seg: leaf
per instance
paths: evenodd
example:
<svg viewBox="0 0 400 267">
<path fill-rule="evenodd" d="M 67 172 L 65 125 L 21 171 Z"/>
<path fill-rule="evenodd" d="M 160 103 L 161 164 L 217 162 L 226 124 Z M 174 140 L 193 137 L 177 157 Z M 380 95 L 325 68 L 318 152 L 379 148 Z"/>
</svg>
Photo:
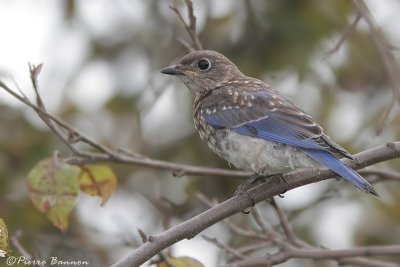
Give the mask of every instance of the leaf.
<svg viewBox="0 0 400 267">
<path fill-rule="evenodd" d="M 89 195 L 94 196 L 98 196 L 102 198 L 102 202 L 101 205 L 104 205 L 111 195 L 115 189 L 117 183 L 117 179 L 115 174 L 111 168 L 106 165 L 101 165 L 88 164 L 81 166 L 80 181 L 80 187 L 83 192 Z"/>
<path fill-rule="evenodd" d="M 28 189 L 33 203 L 37 209 L 46 215 L 51 222 L 63 232 L 67 231 L 68 225 L 68 220 L 70 213 L 77 203 L 79 191 L 79 175 L 80 171 L 79 167 L 66 163 L 59 155 L 56 151 L 53 156 L 53 157 L 40 161 L 30 172 L 27 179 Z"/>
<path fill-rule="evenodd" d="M 189 257 L 181 257 L 177 258 L 172 256 L 168 256 L 168 261 L 175 267 L 204 267 L 204 265 L 197 260 Z M 157 262 L 157 267 L 166 267 L 171 266 L 164 261 L 161 261 Z"/>
<path fill-rule="evenodd" d="M 0 257 L 4 257 L 9 253 L 8 238 L 8 230 L 6 225 L 4 221 L 0 218 Z"/>
</svg>

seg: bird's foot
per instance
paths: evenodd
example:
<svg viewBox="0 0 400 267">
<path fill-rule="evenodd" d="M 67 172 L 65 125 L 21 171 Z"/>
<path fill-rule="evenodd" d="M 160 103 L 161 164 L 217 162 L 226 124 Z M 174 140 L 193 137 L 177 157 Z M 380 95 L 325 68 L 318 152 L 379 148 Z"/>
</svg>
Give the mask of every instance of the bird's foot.
<svg viewBox="0 0 400 267">
<path fill-rule="evenodd" d="M 254 207 L 256 203 L 256 202 L 253 197 L 249 191 L 243 191 L 239 192 L 235 192 L 235 196 L 240 195 L 244 195 L 248 197 L 251 201 L 251 206 L 240 212 L 242 213 L 248 215 L 246 214 L 250 214 L 252 207 Z"/>
<path fill-rule="evenodd" d="M 256 174 L 254 174 L 252 175 L 246 179 L 239 185 L 234 194 L 234 196 L 238 195 L 242 193 L 246 193 L 247 192 L 247 188 L 257 180 L 260 178 L 264 177 L 264 175 Z"/>
<path fill-rule="evenodd" d="M 284 198 L 284 194 L 287 192 L 289 184 L 288 182 L 283 175 L 280 175 L 279 177 L 281 181 L 284 185 L 284 191 L 278 195 L 280 198 Z"/>
<path fill-rule="evenodd" d="M 263 175 L 255 174 L 246 179 L 239 185 L 234 194 L 234 196 L 241 195 L 239 194 L 244 194 L 248 196 L 251 200 L 252 202 L 252 206 L 255 206 L 256 203 L 254 199 L 251 195 L 250 192 L 247 191 L 247 188 L 257 180 L 260 178 L 264 177 Z M 251 213 L 250 212 L 250 209 L 245 209 L 247 210 L 242 211 L 242 213 L 247 214 Z"/>
</svg>

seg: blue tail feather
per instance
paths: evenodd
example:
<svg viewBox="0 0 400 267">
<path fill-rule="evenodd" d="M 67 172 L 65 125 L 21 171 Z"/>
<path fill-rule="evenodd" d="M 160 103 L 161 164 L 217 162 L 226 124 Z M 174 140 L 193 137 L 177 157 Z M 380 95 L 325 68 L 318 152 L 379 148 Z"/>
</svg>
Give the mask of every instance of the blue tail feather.
<svg viewBox="0 0 400 267">
<path fill-rule="evenodd" d="M 378 196 L 377 192 L 374 189 L 366 180 L 355 171 L 346 165 L 341 161 L 329 153 L 325 151 L 319 150 L 314 150 L 308 149 L 303 151 L 315 160 L 319 162 L 334 172 L 353 184 L 357 187 L 363 190 L 374 195 Z"/>
</svg>

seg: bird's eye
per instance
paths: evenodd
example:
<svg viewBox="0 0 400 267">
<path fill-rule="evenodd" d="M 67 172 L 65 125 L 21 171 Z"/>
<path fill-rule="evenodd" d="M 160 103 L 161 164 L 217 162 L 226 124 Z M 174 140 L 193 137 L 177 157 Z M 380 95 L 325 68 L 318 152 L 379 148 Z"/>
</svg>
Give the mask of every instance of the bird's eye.
<svg viewBox="0 0 400 267">
<path fill-rule="evenodd" d="M 208 70 L 211 66 L 211 64 L 209 60 L 205 59 L 202 59 L 198 61 L 197 66 L 199 70 L 204 71 Z"/>
</svg>

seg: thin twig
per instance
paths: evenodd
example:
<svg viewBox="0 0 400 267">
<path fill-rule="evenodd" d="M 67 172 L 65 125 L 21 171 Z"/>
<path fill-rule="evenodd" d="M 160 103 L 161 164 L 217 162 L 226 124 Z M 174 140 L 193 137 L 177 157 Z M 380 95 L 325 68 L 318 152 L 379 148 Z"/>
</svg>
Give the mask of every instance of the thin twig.
<svg viewBox="0 0 400 267">
<path fill-rule="evenodd" d="M 338 263 L 340 266 L 345 265 L 359 266 L 370 267 L 400 267 L 400 264 L 393 263 L 389 262 L 381 261 L 382 260 L 369 259 L 358 257 L 353 257 L 349 258 L 345 258 L 338 260 Z"/>
<path fill-rule="evenodd" d="M 240 226 L 234 223 L 230 220 L 225 218 L 224 222 L 232 232 L 236 235 L 255 239 L 254 238 L 265 241 L 269 240 L 262 235 L 260 235 L 255 231 L 251 229 L 247 229 Z M 216 206 L 221 203 L 214 200 L 208 199 L 205 195 L 201 193 L 197 193 L 197 198 L 200 200 L 209 207 L 211 208 Z"/>
<path fill-rule="evenodd" d="M 273 199 L 272 197 L 270 202 L 276 212 L 278 218 L 281 226 L 284 232 L 286 237 L 289 241 L 291 243 L 296 245 L 297 244 L 296 240 L 297 240 L 296 236 L 293 230 L 291 225 L 288 220 L 284 212 L 280 206 L 275 200 L 274 197 Z"/>
<path fill-rule="evenodd" d="M 335 260 L 339 262 L 344 259 L 345 261 L 350 258 L 355 258 L 360 256 L 385 255 L 393 255 L 397 256 L 400 255 L 400 245 L 391 245 L 389 246 L 379 246 L 361 247 L 348 249 L 336 250 L 331 250 L 320 248 L 306 249 L 293 246 L 277 253 L 266 257 L 254 258 L 242 261 L 238 261 L 234 263 L 234 266 L 239 267 L 264 266 L 273 266 L 287 261 L 291 259 L 298 258 L 321 260 Z M 363 259 L 364 265 L 370 260 L 366 259 Z M 358 262 L 361 262 L 361 258 L 357 258 Z M 370 261 L 375 263 L 375 260 Z"/>
<path fill-rule="evenodd" d="M 47 115 L 48 113 L 43 101 L 39 92 L 38 82 L 37 80 L 43 66 L 44 65 L 40 64 L 36 66 L 33 64 L 28 64 L 30 72 L 30 76 L 32 85 L 35 93 L 36 103 L 37 107 L 44 112 L 39 112 L 35 110 L 37 114 L 48 127 L 51 131 L 53 131 L 58 138 L 74 153 L 78 152 L 77 151 L 70 142 L 68 138 L 65 137 L 63 133 L 53 122 Z M 26 100 L 30 102 L 26 96 L 25 98 Z"/>
<path fill-rule="evenodd" d="M 196 195 L 198 199 L 209 207 L 213 207 L 217 205 L 218 203 L 218 201 L 209 199 L 209 198 L 202 193 L 200 192 L 196 193 Z"/>
<path fill-rule="evenodd" d="M 148 241 L 148 237 L 146 233 L 141 229 L 137 229 L 138 232 L 140 237 L 141 237 L 142 243 L 144 243 Z"/>
<path fill-rule="evenodd" d="M 33 103 L 26 97 L 15 92 L 0 80 L 0 87 L 4 89 L 5 91 L 36 112 L 39 116 L 58 137 L 66 144 L 73 154 L 73 156 L 67 159 L 69 163 L 76 164 L 81 164 L 106 161 L 123 164 L 138 165 L 161 169 L 171 170 L 175 176 L 194 175 L 198 175 L 203 176 L 207 175 L 242 178 L 251 174 L 249 172 L 215 168 L 209 168 L 184 164 L 175 163 L 154 159 L 135 153 L 124 151 L 111 149 L 101 144 L 82 133 L 66 122 Z M 102 153 L 82 151 L 75 148 L 71 143 L 75 143 L 78 142 L 83 142 Z M 67 131 L 67 136 L 64 135 L 52 122 Z M 76 139 L 70 142 L 69 137 L 72 132 Z M 39 92 L 36 84 L 36 91 Z"/>
<path fill-rule="evenodd" d="M 158 169 L 169 170 L 173 173 L 173 175 L 178 177 L 187 175 L 206 176 L 216 176 L 234 178 L 241 178 L 249 176 L 249 172 L 217 168 L 211 168 L 192 165 L 177 163 L 154 159 L 141 155 L 138 157 L 124 154 L 112 153 L 111 155 L 106 153 L 93 153 L 80 151 L 77 154 L 66 160 L 70 163 L 79 165 L 82 164 L 96 162 L 111 162 L 120 164 L 137 165 Z"/>
<path fill-rule="evenodd" d="M 377 134 L 380 135 L 384 129 L 388 126 L 389 122 L 389 117 L 391 112 L 396 104 L 396 97 L 397 91 L 393 91 L 393 95 L 390 99 L 389 104 L 386 105 L 384 109 L 384 110 L 380 116 L 378 129 L 377 130 Z"/>
<path fill-rule="evenodd" d="M 392 52 L 390 47 L 387 43 L 383 35 L 366 5 L 362 0 L 351 0 L 356 9 L 359 15 L 360 14 L 367 24 L 369 29 L 371 39 L 381 59 L 386 73 L 389 81 L 391 85 L 393 95 L 393 99 L 397 99 L 398 102 L 400 102 L 400 76 L 399 78 L 400 68 L 395 57 Z M 377 132 L 379 134 L 384 128 L 388 123 L 390 113 L 394 106 L 394 102 L 395 101 L 391 100 L 381 118 Z"/>
<path fill-rule="evenodd" d="M 254 240 L 251 240 L 251 244 L 246 246 L 242 246 L 236 249 L 240 252 L 240 253 L 245 254 L 251 253 L 267 247 L 271 245 L 270 243 L 266 242 L 262 242 L 258 241 L 258 243 L 255 243 Z"/>
<path fill-rule="evenodd" d="M 175 267 L 177 266 L 173 263 L 171 261 L 166 253 L 160 252 L 159 251 L 158 255 L 160 259 L 156 261 L 157 265 L 161 262 L 165 264 L 166 264 L 167 267 Z"/>
<path fill-rule="evenodd" d="M 231 254 L 238 259 L 245 260 L 247 259 L 247 257 L 235 249 L 222 243 L 218 239 L 214 238 L 204 235 L 202 235 L 202 238 L 218 247 Z"/>
<path fill-rule="evenodd" d="M 184 26 L 186 31 L 191 39 L 192 41 L 192 45 L 189 45 L 185 42 L 181 40 L 181 44 L 190 52 L 197 50 L 202 50 L 203 46 L 198 37 L 196 27 L 196 18 L 194 14 L 193 5 L 192 1 L 190 0 L 185 0 L 185 1 L 187 8 L 189 23 L 186 23 L 186 22 L 178 8 L 174 6 L 170 6 L 170 9 L 175 12 L 178 17 Z"/>
<path fill-rule="evenodd" d="M 46 110 L 42 99 L 39 93 L 38 84 L 37 79 L 42 69 L 43 65 L 44 64 L 40 64 L 37 66 L 33 64 L 28 63 L 29 68 L 30 72 L 30 76 L 32 85 L 36 96 L 36 105 L 44 110 Z"/>
<path fill-rule="evenodd" d="M 399 182 L 400 180 L 400 172 L 398 171 L 391 170 L 373 169 L 368 169 L 366 170 L 360 170 L 359 173 L 364 176 L 372 176 L 375 178 L 368 179 L 371 183 L 375 183 L 385 181 L 395 181 Z"/>
<path fill-rule="evenodd" d="M 276 243 L 280 243 L 279 240 L 280 239 L 278 234 L 273 229 L 269 223 L 264 220 L 263 220 L 257 207 L 254 207 L 251 213 L 254 219 L 257 224 L 261 229 L 261 231 L 267 235 L 268 239 L 271 239 L 271 241 Z"/>
<path fill-rule="evenodd" d="M 19 240 L 20 236 L 21 238 L 22 232 L 21 230 L 17 230 L 11 237 L 10 235 L 10 240 L 13 245 L 17 250 L 20 254 L 20 255 L 24 257 L 26 261 L 34 260 L 32 254 L 28 252 L 20 242 Z"/>
<path fill-rule="evenodd" d="M 289 215 L 287 220 L 292 221 L 299 216 L 304 212 L 324 203 L 324 202 L 333 199 L 337 199 L 333 197 L 338 197 L 339 192 L 338 188 L 331 187 L 327 187 L 324 191 L 319 194 L 319 197 L 308 205 L 299 209 L 293 210 L 292 210 Z M 369 180 L 369 182 L 373 183 L 373 181 Z M 360 174 L 362 170 L 360 170 L 359 172 Z"/>
<path fill-rule="evenodd" d="M 193 48 L 189 43 L 184 40 L 180 38 L 177 39 L 177 40 L 180 45 L 188 52 L 192 52 L 196 50 L 194 49 Z"/>
<path fill-rule="evenodd" d="M 346 41 L 353 32 L 356 26 L 361 18 L 361 14 L 359 13 L 357 13 L 356 17 L 352 23 L 353 24 L 348 25 L 342 33 L 340 38 L 334 47 L 328 51 L 327 51 L 325 56 L 323 57 L 326 58 L 337 52 L 345 41 Z"/>
</svg>

